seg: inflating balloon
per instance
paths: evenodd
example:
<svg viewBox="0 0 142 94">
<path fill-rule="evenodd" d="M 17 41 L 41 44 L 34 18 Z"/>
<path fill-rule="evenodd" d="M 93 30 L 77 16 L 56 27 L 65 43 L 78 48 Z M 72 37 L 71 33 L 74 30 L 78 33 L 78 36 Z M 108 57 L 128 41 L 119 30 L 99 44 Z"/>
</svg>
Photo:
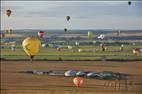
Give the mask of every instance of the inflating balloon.
<svg viewBox="0 0 142 94">
<path fill-rule="evenodd" d="M 90 39 L 93 38 L 93 32 L 88 32 L 88 36 Z"/>
<path fill-rule="evenodd" d="M 77 88 L 80 88 L 83 83 L 83 79 L 80 77 L 75 77 L 73 80 L 73 82 Z"/>
<path fill-rule="evenodd" d="M 70 16 L 66 16 L 67 21 L 71 20 L 70 19 Z"/>
<path fill-rule="evenodd" d="M 97 37 L 100 39 L 104 39 L 105 37 L 105 35 L 101 34 L 101 35 Z"/>
<path fill-rule="evenodd" d="M 9 8 L 6 12 L 6 15 L 9 17 L 11 14 L 12 12 Z"/>
<path fill-rule="evenodd" d="M 32 61 L 32 59 L 39 51 L 41 44 L 40 40 L 34 37 L 29 37 L 25 39 L 24 40 L 22 44 L 23 48 L 26 53 L 30 58 Z"/>
<path fill-rule="evenodd" d="M 39 37 L 42 38 L 44 37 L 45 33 L 44 31 L 39 31 L 38 34 Z"/>
</svg>

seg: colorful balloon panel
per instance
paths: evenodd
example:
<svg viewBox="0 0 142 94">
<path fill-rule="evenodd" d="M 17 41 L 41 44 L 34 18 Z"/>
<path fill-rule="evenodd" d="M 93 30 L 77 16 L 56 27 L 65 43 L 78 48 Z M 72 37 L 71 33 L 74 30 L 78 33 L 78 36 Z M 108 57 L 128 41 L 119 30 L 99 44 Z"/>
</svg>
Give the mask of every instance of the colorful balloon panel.
<svg viewBox="0 0 142 94">
<path fill-rule="evenodd" d="M 12 12 L 9 8 L 6 12 L 7 16 L 9 17 L 11 14 Z"/>
<path fill-rule="evenodd" d="M 75 77 L 73 80 L 74 85 L 78 88 L 80 88 L 83 83 L 83 79 L 80 77 Z"/>
<path fill-rule="evenodd" d="M 66 16 L 67 21 L 71 20 L 70 19 L 70 16 Z"/>
<path fill-rule="evenodd" d="M 38 34 L 39 37 L 42 38 L 44 37 L 45 33 L 44 31 L 39 31 Z"/>
<path fill-rule="evenodd" d="M 33 58 L 36 54 L 37 56 L 37 54 L 39 51 L 41 44 L 40 40 L 37 38 L 33 37 L 29 37 L 25 39 L 24 40 L 22 44 L 24 50 L 29 57 L 30 55 L 30 58 Z"/>
<path fill-rule="evenodd" d="M 93 32 L 88 32 L 88 36 L 89 38 L 93 38 Z"/>
</svg>

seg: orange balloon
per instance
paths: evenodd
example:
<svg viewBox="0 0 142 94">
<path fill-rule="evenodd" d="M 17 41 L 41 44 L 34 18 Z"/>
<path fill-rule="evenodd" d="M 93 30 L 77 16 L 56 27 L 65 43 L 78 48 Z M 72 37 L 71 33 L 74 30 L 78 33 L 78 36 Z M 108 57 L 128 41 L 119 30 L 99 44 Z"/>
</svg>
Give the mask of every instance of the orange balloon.
<svg viewBox="0 0 142 94">
<path fill-rule="evenodd" d="M 8 9 L 6 12 L 7 16 L 9 17 L 10 16 L 12 11 Z"/>
<path fill-rule="evenodd" d="M 75 77 L 73 80 L 73 82 L 77 88 L 80 88 L 83 83 L 83 79 L 80 77 Z"/>
</svg>

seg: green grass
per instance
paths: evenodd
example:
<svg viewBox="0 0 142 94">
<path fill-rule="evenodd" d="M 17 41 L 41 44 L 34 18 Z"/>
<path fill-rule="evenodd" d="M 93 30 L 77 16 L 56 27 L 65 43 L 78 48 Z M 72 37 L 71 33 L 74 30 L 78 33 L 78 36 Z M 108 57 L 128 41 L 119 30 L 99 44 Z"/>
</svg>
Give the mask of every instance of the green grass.
<svg viewBox="0 0 142 94">
<path fill-rule="evenodd" d="M 132 49 L 135 48 L 142 48 L 141 46 L 125 46 L 124 51 L 125 52 L 120 52 L 119 50 L 119 46 L 108 46 L 106 51 L 104 52 L 102 52 L 100 47 L 98 46 L 81 46 L 78 48 L 85 50 L 91 50 L 87 52 L 86 51 L 84 52 L 78 52 L 76 47 L 73 48 L 73 51 L 68 49 L 67 49 L 66 45 L 62 50 L 61 52 L 58 51 L 54 48 L 41 48 L 39 54 L 35 56 L 34 60 L 142 60 L 142 53 L 141 53 L 137 55 L 133 55 L 132 53 Z M 14 52 L 7 48 L 2 48 L 1 51 L 1 58 L 4 60 L 28 60 L 29 58 L 23 50 L 21 46 L 18 46 L 15 52 Z"/>
</svg>

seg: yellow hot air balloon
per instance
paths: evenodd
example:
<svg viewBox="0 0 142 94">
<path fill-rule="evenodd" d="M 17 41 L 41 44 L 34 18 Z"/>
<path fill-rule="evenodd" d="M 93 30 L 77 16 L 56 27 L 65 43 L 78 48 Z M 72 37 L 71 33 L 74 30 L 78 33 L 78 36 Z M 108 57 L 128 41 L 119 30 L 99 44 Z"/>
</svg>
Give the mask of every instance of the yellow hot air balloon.
<svg viewBox="0 0 142 94">
<path fill-rule="evenodd" d="M 32 59 L 39 51 L 41 44 L 40 40 L 38 38 L 34 37 L 29 37 L 25 39 L 24 40 L 22 44 L 23 48 L 26 53 L 30 58 L 32 61 Z"/>
</svg>

